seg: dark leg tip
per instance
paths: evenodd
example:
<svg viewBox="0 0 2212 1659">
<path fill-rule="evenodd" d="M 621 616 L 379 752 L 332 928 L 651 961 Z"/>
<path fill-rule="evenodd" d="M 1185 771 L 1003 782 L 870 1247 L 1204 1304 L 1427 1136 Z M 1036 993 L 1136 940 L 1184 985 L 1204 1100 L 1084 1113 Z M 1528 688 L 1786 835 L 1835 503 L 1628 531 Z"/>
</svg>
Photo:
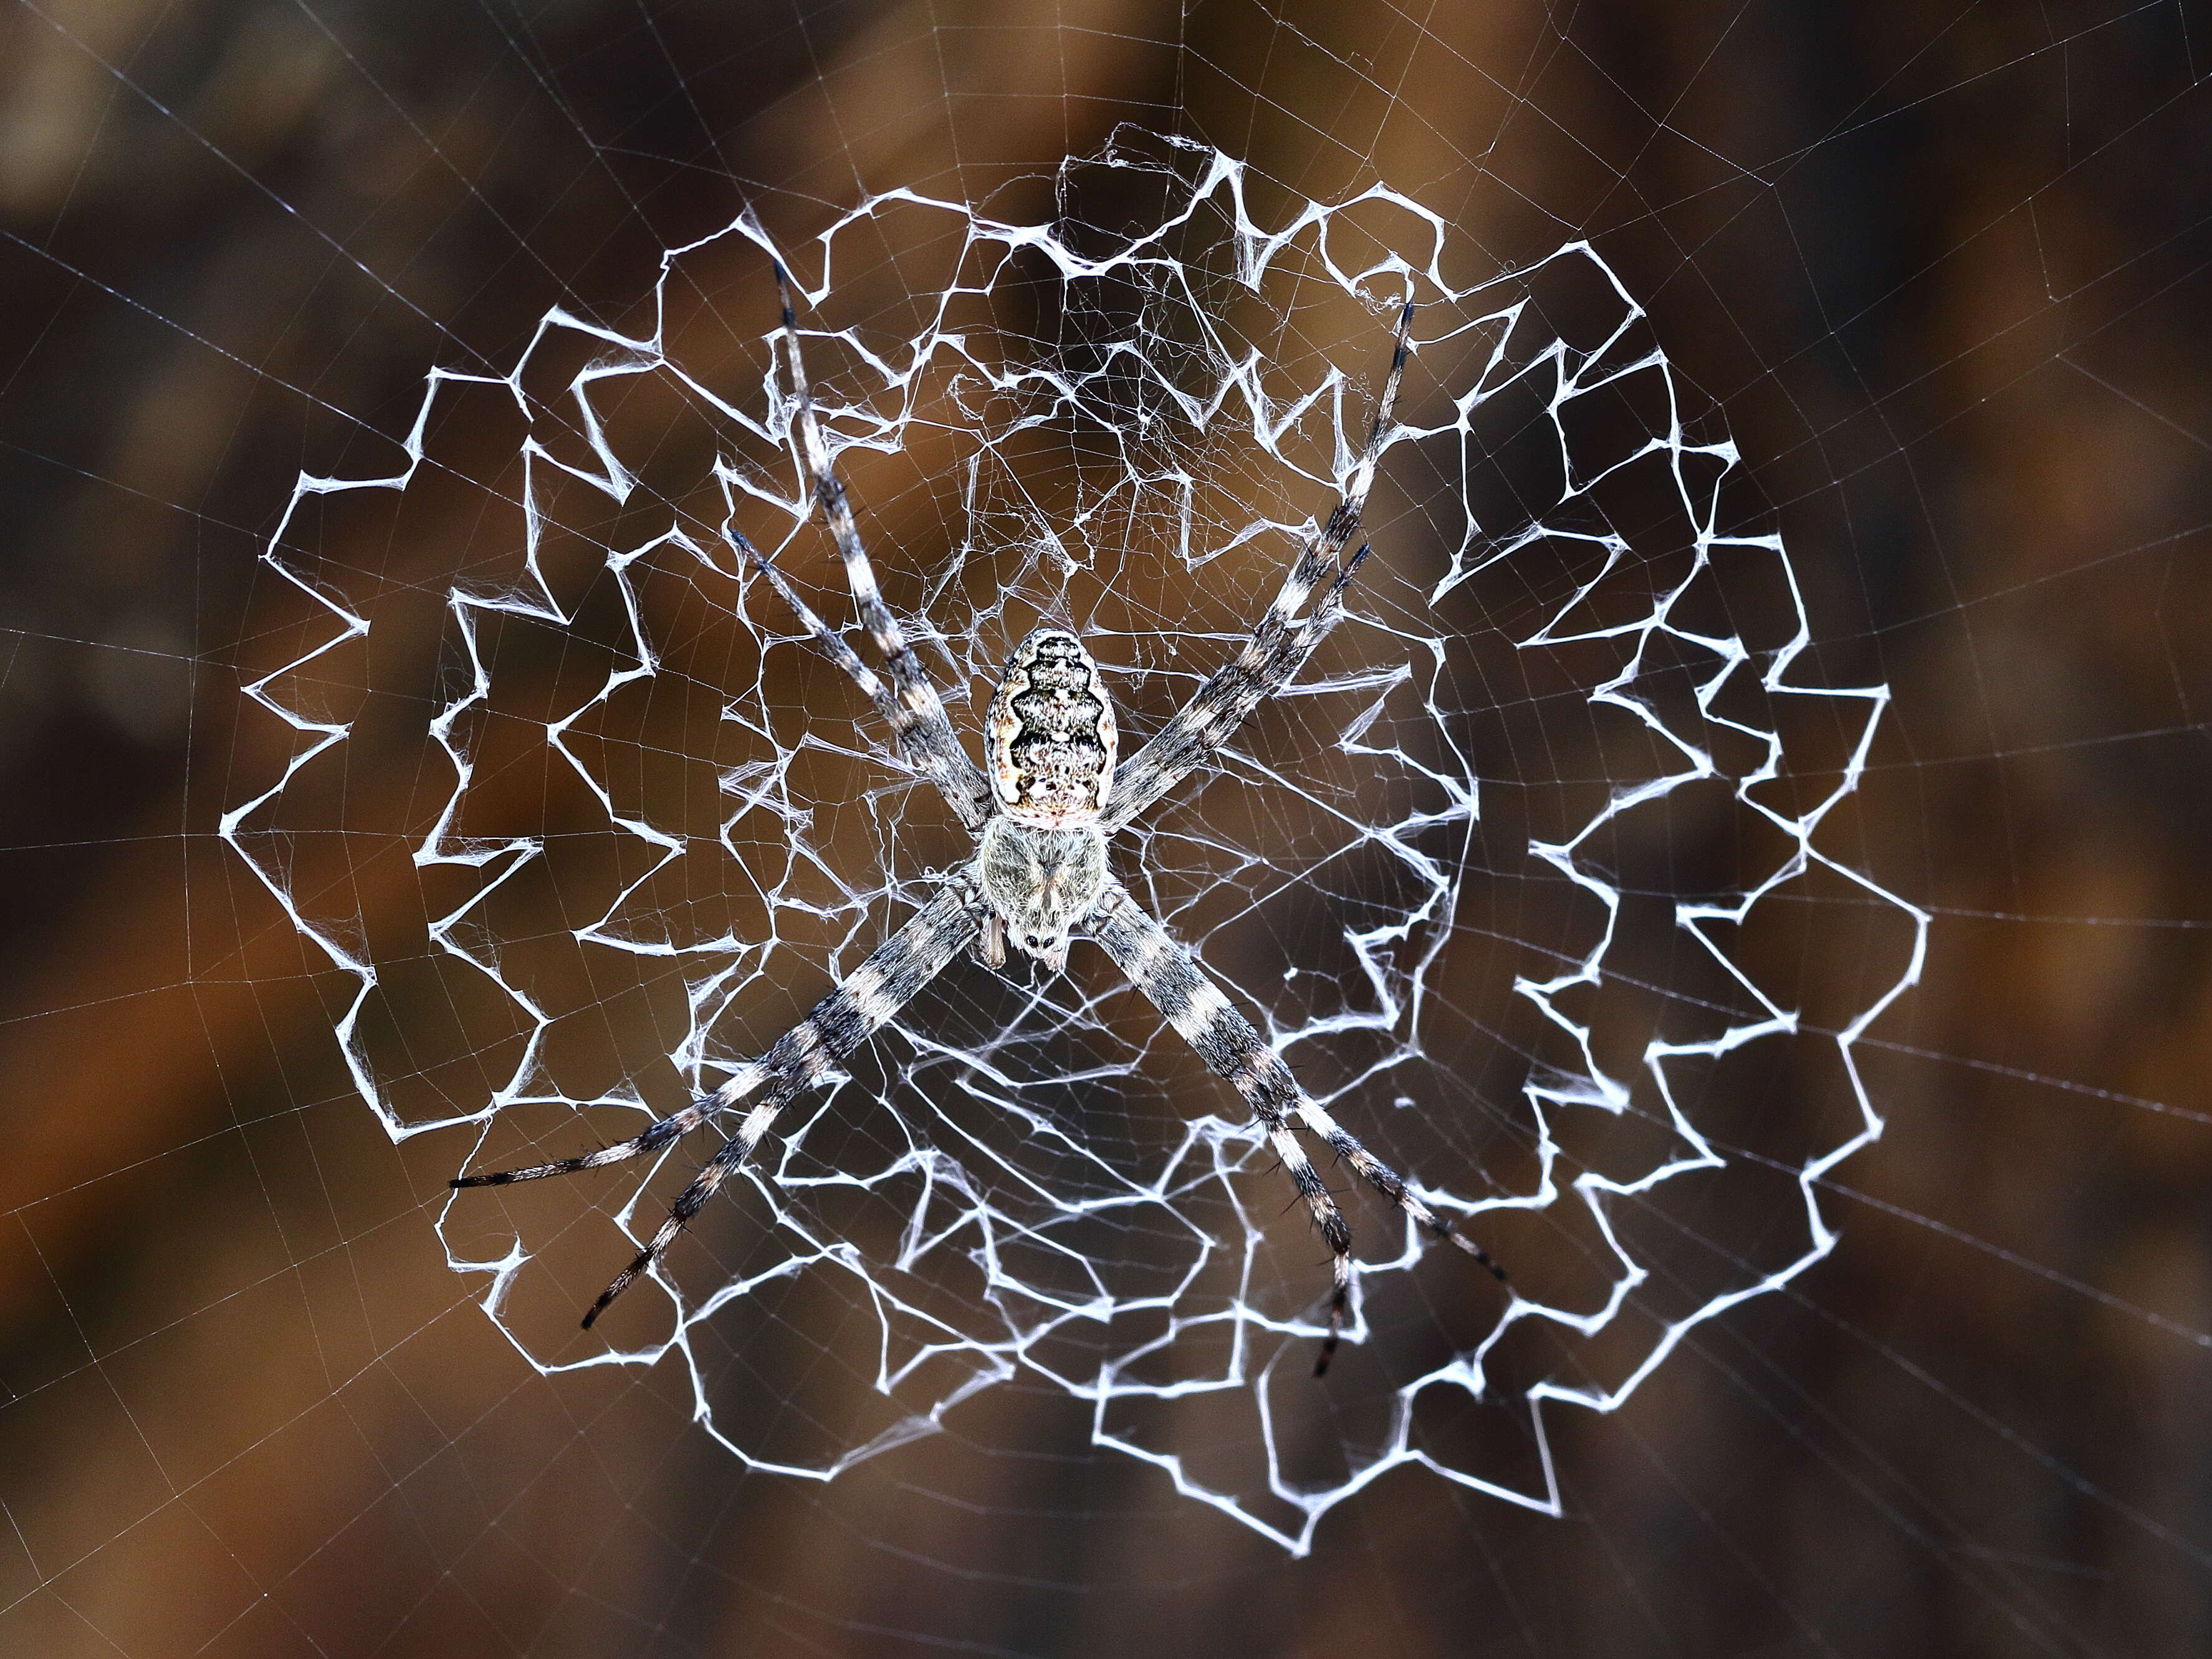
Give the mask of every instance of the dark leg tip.
<svg viewBox="0 0 2212 1659">
<path fill-rule="evenodd" d="M 608 1285 L 580 1322 L 580 1328 L 589 1331 L 601 1314 L 634 1283 L 639 1275 L 650 1267 L 654 1258 L 653 1251 L 649 1250 L 643 1253 Z"/>
<path fill-rule="evenodd" d="M 1473 1243 L 1449 1224 L 1443 1224 L 1440 1228 L 1440 1236 L 1446 1238 L 1472 1257 L 1500 1282 L 1509 1282 L 1507 1271 L 1485 1250 Z"/>
</svg>

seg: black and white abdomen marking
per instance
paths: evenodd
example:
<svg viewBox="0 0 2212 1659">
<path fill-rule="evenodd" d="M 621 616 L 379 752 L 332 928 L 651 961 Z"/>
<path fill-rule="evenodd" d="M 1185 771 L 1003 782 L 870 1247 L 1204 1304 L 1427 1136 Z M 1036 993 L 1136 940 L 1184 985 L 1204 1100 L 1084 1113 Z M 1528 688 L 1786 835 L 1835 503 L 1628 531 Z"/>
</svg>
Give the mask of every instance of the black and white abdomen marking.
<svg viewBox="0 0 2212 1659">
<path fill-rule="evenodd" d="M 979 949 L 987 963 L 1002 966 L 1008 941 L 1057 970 L 1066 964 L 1069 932 L 1097 902 L 1107 883 L 1103 833 L 1098 821 L 1111 782 L 1118 739 L 1110 701 L 1096 663 L 1073 634 L 1050 628 L 1036 629 L 1016 647 L 994 696 L 986 720 L 987 769 L 998 811 L 983 827 L 975 872 L 989 908 Z"/>
<path fill-rule="evenodd" d="M 1049 628 L 1035 630 L 1015 649 L 994 695 L 986 719 L 987 768 L 997 804 L 1011 817 L 1047 829 L 1066 830 L 1095 822 L 1104 805 L 1114 769 L 1118 738 L 1109 697 L 1095 661 L 1073 634 Z"/>
</svg>

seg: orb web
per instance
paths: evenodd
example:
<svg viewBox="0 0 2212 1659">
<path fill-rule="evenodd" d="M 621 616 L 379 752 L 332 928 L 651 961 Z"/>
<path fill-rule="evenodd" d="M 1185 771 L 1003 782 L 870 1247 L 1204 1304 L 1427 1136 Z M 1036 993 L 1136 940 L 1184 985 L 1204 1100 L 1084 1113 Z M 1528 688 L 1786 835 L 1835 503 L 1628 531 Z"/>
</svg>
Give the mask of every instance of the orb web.
<svg viewBox="0 0 2212 1659">
<path fill-rule="evenodd" d="M 300 735 L 281 780 L 227 812 L 222 831 L 356 988 L 334 1030 L 359 1091 L 392 1137 L 441 1136 L 459 1173 L 565 1156 L 633 1134 L 761 1051 L 959 868 L 965 836 L 729 538 L 741 529 L 866 653 L 799 466 L 771 260 L 792 269 L 817 411 L 883 583 L 969 743 L 1010 647 L 1040 620 L 1078 629 L 1111 680 L 1131 750 L 1236 649 L 1355 463 L 1406 298 L 1418 348 L 1362 532 L 1373 545 L 1340 626 L 1297 681 L 1114 847 L 1115 871 L 1188 945 L 1323 1103 L 1512 1269 L 1504 1290 L 1340 1181 L 1357 1249 L 1354 1320 L 1328 1379 L 1311 1377 L 1328 1273 L 1256 1127 L 1101 956 L 1080 945 L 1064 977 L 956 962 L 829 1088 L 793 1107 L 757 1159 L 592 1333 L 575 1320 L 720 1138 L 711 1127 L 648 1162 L 449 1200 L 436 1220 L 450 1262 L 530 1366 L 681 1365 L 702 1430 L 749 1466 L 817 1480 L 936 1432 L 997 1446 L 1024 1431 L 1006 1397 L 1040 1390 L 1081 1406 L 1091 1438 L 1299 1553 L 1333 1505 L 1401 1465 L 1556 1513 L 1546 1413 L 1619 1407 L 1697 1325 L 1793 1279 L 1835 1247 L 1819 1182 L 1881 1128 L 1853 1045 L 1919 972 L 1927 917 L 1853 867 L 1844 815 L 1888 693 L 1810 672 L 1814 615 L 1779 537 L 1732 528 L 1735 454 L 1716 412 L 1690 408 L 1650 318 L 1587 242 L 1502 268 L 1413 198 L 1382 186 L 1328 204 L 1289 197 L 1217 150 L 1134 131 L 1030 189 L 975 204 L 891 191 L 787 247 L 751 216 L 669 254 L 639 326 L 551 311 L 506 375 L 431 370 L 399 460 L 380 477 L 303 477 L 265 556 L 330 621 L 249 695 Z M 397 557 L 414 515 L 475 512 L 467 566 L 427 586 Z M 404 797 L 346 790 L 350 748 L 418 751 Z M 301 890 L 291 853 L 305 836 L 343 836 L 354 890 Z M 433 606 L 437 629 L 377 626 Z"/>
</svg>

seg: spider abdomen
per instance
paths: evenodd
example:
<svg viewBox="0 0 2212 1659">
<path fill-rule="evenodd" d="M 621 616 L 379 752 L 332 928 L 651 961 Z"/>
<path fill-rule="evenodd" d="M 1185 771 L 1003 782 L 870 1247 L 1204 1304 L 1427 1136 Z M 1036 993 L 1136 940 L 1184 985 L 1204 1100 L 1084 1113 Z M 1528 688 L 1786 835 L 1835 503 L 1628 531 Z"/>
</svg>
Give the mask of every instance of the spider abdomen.
<svg viewBox="0 0 2212 1659">
<path fill-rule="evenodd" d="M 1003 812 L 1024 822 L 1055 830 L 1094 823 L 1103 808 L 1112 778 L 1117 737 L 1111 702 L 1097 664 L 1073 633 L 1050 628 L 1036 629 L 1015 648 L 985 717 L 988 768 L 995 799 Z"/>
</svg>

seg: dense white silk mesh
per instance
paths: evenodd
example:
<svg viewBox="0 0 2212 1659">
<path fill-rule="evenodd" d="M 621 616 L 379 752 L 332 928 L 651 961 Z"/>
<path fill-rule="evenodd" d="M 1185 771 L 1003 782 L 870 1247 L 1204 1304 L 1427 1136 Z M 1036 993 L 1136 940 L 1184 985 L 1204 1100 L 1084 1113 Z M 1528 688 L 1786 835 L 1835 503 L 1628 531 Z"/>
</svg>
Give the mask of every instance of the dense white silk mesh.
<svg viewBox="0 0 2212 1659">
<path fill-rule="evenodd" d="M 1500 270 L 1411 195 L 1294 200 L 1217 151 L 1133 132 L 1057 177 L 1048 223 L 898 191 L 854 204 L 817 241 L 779 249 L 750 218 L 671 253 L 633 333 L 554 310 L 504 377 L 432 369 L 401 468 L 383 477 L 303 477 L 267 557 L 327 611 L 329 626 L 248 693 L 299 732 L 283 781 L 230 810 L 222 830 L 311 939 L 359 982 L 334 1031 L 362 1096 L 393 1138 L 436 1135 L 457 1174 L 559 1158 L 630 1136 L 756 1055 L 923 902 L 969 850 L 955 818 L 724 532 L 738 526 L 869 656 L 799 462 L 770 254 L 790 263 L 819 411 L 879 575 L 969 744 L 1009 647 L 1040 619 L 1077 629 L 1113 684 L 1127 754 L 1235 650 L 1358 460 L 1406 297 L 1417 346 L 1361 533 L 1372 544 L 1340 627 L 1298 680 L 1112 848 L 1115 872 L 1182 939 L 1331 1112 L 1511 1271 L 1504 1288 L 1338 1171 L 1331 1178 L 1357 1235 L 1356 1320 L 1327 1379 L 1313 1380 L 1328 1258 L 1252 1121 L 1096 948 L 1079 941 L 1066 976 L 956 961 L 829 1087 L 793 1104 L 753 1163 L 592 1333 L 575 1322 L 736 1116 L 653 1158 L 535 1185 L 455 1194 L 437 1220 L 451 1262 L 530 1366 L 684 1366 L 702 1430 L 747 1464 L 818 1480 L 947 1427 L 988 1445 L 1020 1433 L 989 1396 L 1046 1389 L 1088 1402 L 1093 1437 L 1299 1553 L 1332 1505 L 1401 1462 L 1533 1509 L 1558 1509 L 1545 1426 L 1562 1411 L 1611 1412 L 1699 1324 L 1788 1282 L 1834 1248 L 1820 1178 L 1881 1129 L 1853 1044 L 1919 972 L 1926 916 L 1854 868 L 1849 807 L 1887 690 L 1822 684 L 1802 654 L 1820 623 L 1783 545 L 1732 488 L 1726 414 L 1684 395 L 1652 319 L 1588 243 Z M 471 563 L 442 592 L 386 577 L 414 514 L 475 504 Z M 363 744 L 416 756 L 404 799 L 331 787 Z M 346 837 L 354 891 L 294 881 L 302 837 Z M 403 926 L 365 924 L 362 884 L 416 892 Z"/>
</svg>

